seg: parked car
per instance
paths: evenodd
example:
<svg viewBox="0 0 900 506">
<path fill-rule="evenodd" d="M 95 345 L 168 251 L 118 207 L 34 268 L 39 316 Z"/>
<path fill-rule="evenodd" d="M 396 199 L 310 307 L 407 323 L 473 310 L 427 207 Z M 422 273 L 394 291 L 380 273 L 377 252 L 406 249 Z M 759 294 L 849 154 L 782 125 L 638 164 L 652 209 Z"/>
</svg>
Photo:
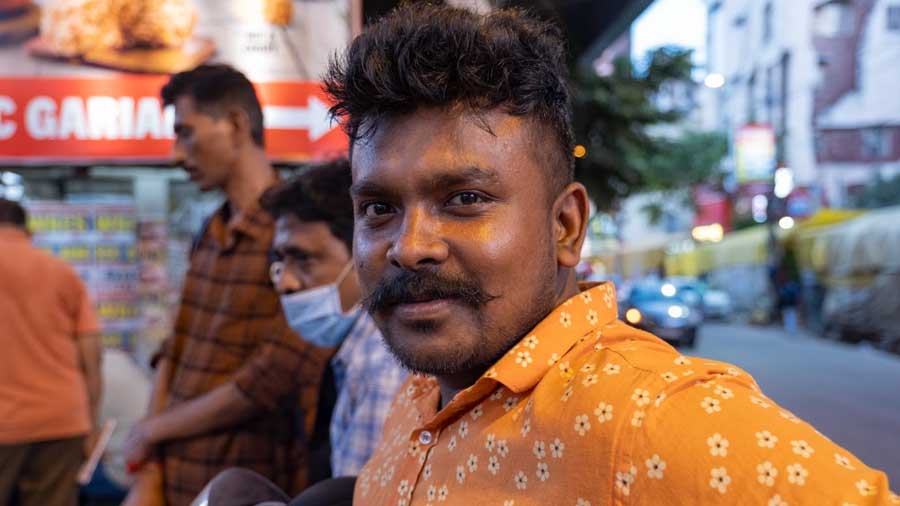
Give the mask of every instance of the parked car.
<svg viewBox="0 0 900 506">
<path fill-rule="evenodd" d="M 709 320 L 713 319 L 718 320 L 727 320 L 732 316 L 733 308 L 731 298 L 729 294 L 723 290 L 711 289 L 707 289 L 702 298 L 702 304 L 704 319 Z"/>
<path fill-rule="evenodd" d="M 673 277 L 665 280 L 675 286 L 678 291 L 683 293 L 684 300 L 692 307 L 699 309 L 702 313 L 702 320 L 725 320 L 730 318 L 733 310 L 731 298 L 726 291 L 711 288 L 705 283 L 695 278 L 685 277 Z"/>
<path fill-rule="evenodd" d="M 650 332 L 675 345 L 687 347 L 695 346 L 698 327 L 702 321 L 702 315 L 695 301 L 695 295 L 688 290 L 679 291 L 673 283 L 664 282 L 662 283 L 648 283 L 637 285 L 632 289 L 627 299 L 623 299 L 623 313 L 625 321 L 632 326 Z"/>
</svg>

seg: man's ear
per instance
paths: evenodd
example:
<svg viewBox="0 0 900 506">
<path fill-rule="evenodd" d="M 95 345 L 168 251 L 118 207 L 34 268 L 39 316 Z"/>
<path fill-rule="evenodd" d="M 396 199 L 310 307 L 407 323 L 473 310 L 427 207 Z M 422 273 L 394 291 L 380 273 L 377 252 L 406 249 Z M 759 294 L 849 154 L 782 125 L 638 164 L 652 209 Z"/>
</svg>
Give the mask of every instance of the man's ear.
<svg viewBox="0 0 900 506">
<path fill-rule="evenodd" d="M 581 259 L 581 253 L 586 233 L 590 210 L 589 200 L 586 188 L 580 183 L 571 183 L 562 191 L 556 199 L 553 206 L 554 228 L 554 237 L 556 244 L 557 260 L 560 267 L 575 268 Z"/>
<path fill-rule="evenodd" d="M 238 107 L 229 107 L 227 110 L 227 118 L 233 129 L 234 145 L 239 146 L 243 143 L 248 142 L 253 142 L 252 135 L 252 129 L 249 115 L 242 109 Z"/>
</svg>

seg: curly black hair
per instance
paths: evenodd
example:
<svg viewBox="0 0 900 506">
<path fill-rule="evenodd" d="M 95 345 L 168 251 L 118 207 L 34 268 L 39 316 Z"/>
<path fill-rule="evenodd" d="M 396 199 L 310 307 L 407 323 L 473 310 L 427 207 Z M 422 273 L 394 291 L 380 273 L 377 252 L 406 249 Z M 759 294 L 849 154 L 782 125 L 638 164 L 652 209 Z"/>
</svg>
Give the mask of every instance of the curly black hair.
<svg viewBox="0 0 900 506">
<path fill-rule="evenodd" d="M 188 71 L 181 72 L 171 76 L 169 82 L 160 90 L 164 105 L 174 104 L 177 99 L 183 96 L 190 96 L 194 101 L 198 109 L 208 114 L 221 115 L 223 106 L 235 106 L 243 110 L 249 118 L 252 139 L 257 146 L 264 147 L 264 125 L 262 108 L 254 87 L 246 76 L 229 65 L 221 64 L 205 64 Z"/>
<path fill-rule="evenodd" d="M 352 142 L 369 137 L 385 119 L 411 113 L 421 107 L 451 107 L 460 105 L 474 113 L 499 108 L 512 115 L 527 117 L 535 124 L 535 135 L 542 141 L 549 135 L 556 143 L 551 153 L 540 153 L 548 162 L 551 187 L 558 190 L 573 179 L 574 167 L 571 92 L 569 87 L 565 45 L 559 28 L 518 9 L 497 10 L 485 15 L 450 6 L 411 3 L 401 6 L 368 27 L 342 55 L 332 59 L 325 80 L 325 88 L 335 101 L 330 113 L 340 119 Z M 537 142 L 535 147 L 546 151 L 544 142 Z"/>
<path fill-rule="evenodd" d="M 346 244 L 348 251 L 352 251 L 352 244 L 354 211 L 349 191 L 352 181 L 349 160 L 342 158 L 309 167 L 287 181 L 265 192 L 260 199 L 261 207 L 275 218 L 292 215 L 304 222 L 325 222 L 334 236 Z"/>
</svg>

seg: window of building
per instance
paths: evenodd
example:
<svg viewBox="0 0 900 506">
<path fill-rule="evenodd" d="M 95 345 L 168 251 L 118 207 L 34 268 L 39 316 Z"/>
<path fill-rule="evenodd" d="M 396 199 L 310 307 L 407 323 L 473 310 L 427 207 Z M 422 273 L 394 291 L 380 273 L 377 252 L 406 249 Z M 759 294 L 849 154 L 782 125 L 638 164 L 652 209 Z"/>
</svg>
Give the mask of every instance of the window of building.
<svg viewBox="0 0 900 506">
<path fill-rule="evenodd" d="M 864 128 L 861 132 L 861 144 L 862 156 L 866 158 L 881 158 L 888 157 L 891 152 L 891 131 L 883 127 Z"/>
<path fill-rule="evenodd" d="M 846 36 L 852 34 L 854 28 L 855 18 L 854 11 L 851 3 L 847 0 L 833 0 L 819 5 L 815 10 L 815 31 L 818 36 L 827 38 Z"/>
<path fill-rule="evenodd" d="M 815 72 L 813 75 L 813 81 L 816 93 L 820 93 L 822 91 L 827 70 L 830 63 L 830 60 L 828 56 L 824 54 L 816 54 L 816 63 Z"/>
<path fill-rule="evenodd" d="M 746 112 L 747 122 L 754 123 L 758 121 L 757 114 L 757 106 L 756 99 L 757 95 L 756 72 L 754 71 L 749 78 L 747 86 L 747 110 Z"/>
<path fill-rule="evenodd" d="M 763 32 L 762 37 L 763 43 L 767 43 L 771 40 L 772 36 L 773 26 L 772 28 L 773 18 L 773 6 L 772 2 L 767 2 L 764 8 L 763 15 Z"/>
<path fill-rule="evenodd" d="M 821 132 L 817 132 L 814 136 L 814 149 L 816 154 L 818 158 L 823 158 L 827 155 L 826 149 L 827 147 L 825 135 Z"/>
<path fill-rule="evenodd" d="M 888 6 L 887 11 L 887 29 L 893 31 L 900 31 L 900 4 Z"/>
<path fill-rule="evenodd" d="M 765 74 L 765 91 L 764 102 L 767 113 L 767 121 L 771 124 L 775 124 L 774 115 L 775 117 L 775 88 L 774 75 L 776 67 L 773 66 L 766 69 Z"/>
<path fill-rule="evenodd" d="M 791 53 L 785 52 L 782 56 L 780 63 L 780 88 L 778 100 L 779 102 L 779 115 L 780 119 L 779 123 L 781 131 L 787 131 L 788 119 L 789 119 L 788 104 L 791 83 L 790 79 L 791 73 Z"/>
</svg>

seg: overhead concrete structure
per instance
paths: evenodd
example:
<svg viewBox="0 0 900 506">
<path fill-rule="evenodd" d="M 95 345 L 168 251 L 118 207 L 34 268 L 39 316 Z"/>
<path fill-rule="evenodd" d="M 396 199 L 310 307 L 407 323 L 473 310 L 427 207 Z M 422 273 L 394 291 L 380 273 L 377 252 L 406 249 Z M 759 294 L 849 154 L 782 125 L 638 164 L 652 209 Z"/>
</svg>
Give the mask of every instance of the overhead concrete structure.
<svg viewBox="0 0 900 506">
<path fill-rule="evenodd" d="M 557 20 L 564 29 L 567 35 L 571 54 L 582 67 L 589 68 L 594 60 L 623 33 L 627 31 L 634 20 L 651 4 L 653 0 L 502 0 L 495 1 L 484 0 L 455 0 L 447 2 L 453 4 L 474 4 L 478 10 L 482 10 L 486 4 L 495 7 L 507 7 L 514 6 L 526 8 L 544 17 Z M 364 17 L 367 22 L 388 12 L 400 2 L 396 0 L 362 0 Z"/>
</svg>

